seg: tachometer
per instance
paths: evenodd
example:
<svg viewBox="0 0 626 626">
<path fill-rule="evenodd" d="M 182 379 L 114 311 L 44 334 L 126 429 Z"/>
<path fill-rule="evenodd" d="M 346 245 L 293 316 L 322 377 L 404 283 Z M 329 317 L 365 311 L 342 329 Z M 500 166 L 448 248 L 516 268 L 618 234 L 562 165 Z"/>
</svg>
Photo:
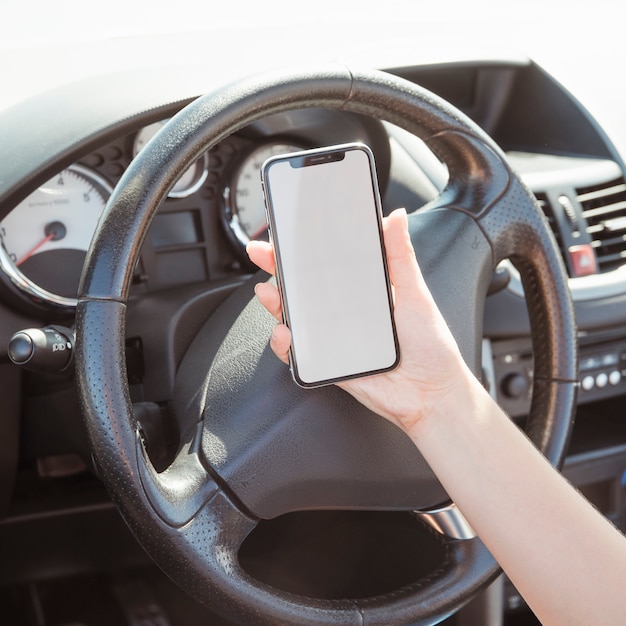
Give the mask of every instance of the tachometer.
<svg viewBox="0 0 626 626">
<path fill-rule="evenodd" d="M 260 178 L 260 169 L 265 160 L 272 156 L 301 150 L 302 146 L 282 142 L 261 145 L 246 155 L 234 172 L 230 185 L 224 192 L 224 205 L 226 221 L 237 242 L 244 246 L 251 240 L 265 237 L 267 232 L 267 224 Z"/>
<path fill-rule="evenodd" d="M 36 299 L 64 306 L 74 306 L 84 258 L 99 219 L 112 190 L 111 186 L 97 174 L 79 165 L 72 165 L 49 180 L 16 206 L 0 223 L 0 267 L 17 287 Z"/>
</svg>

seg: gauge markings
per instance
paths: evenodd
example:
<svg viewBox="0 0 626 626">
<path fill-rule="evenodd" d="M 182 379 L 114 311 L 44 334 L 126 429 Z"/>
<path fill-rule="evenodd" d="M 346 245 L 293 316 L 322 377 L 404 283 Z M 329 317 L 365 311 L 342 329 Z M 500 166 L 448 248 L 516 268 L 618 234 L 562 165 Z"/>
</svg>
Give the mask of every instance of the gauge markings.
<svg viewBox="0 0 626 626">
<path fill-rule="evenodd" d="M 61 294 L 77 293 L 79 275 L 64 266 L 54 267 L 56 256 L 43 261 L 39 255 L 50 252 L 79 255 L 86 252 L 101 214 L 111 192 L 111 186 L 96 173 L 80 165 L 72 165 L 50 179 L 14 208 L 2 221 L 0 229 L 3 248 L 0 252 L 0 267 L 20 289 L 39 298 L 72 307 L 76 299 Z"/>
<path fill-rule="evenodd" d="M 260 169 L 267 158 L 277 155 L 302 150 L 301 146 L 283 142 L 273 142 L 258 146 L 247 155 L 242 161 L 234 173 L 231 189 L 235 190 L 230 196 L 230 206 L 225 209 L 230 212 L 229 226 L 238 242 L 245 247 L 248 241 L 262 237 L 268 231 L 264 201 L 260 178 Z"/>
</svg>

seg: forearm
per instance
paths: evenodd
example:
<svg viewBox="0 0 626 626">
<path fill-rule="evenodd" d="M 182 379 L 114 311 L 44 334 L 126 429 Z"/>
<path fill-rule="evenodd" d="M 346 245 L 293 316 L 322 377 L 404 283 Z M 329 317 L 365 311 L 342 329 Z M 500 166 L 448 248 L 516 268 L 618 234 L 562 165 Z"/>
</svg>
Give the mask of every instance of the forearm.
<svg viewBox="0 0 626 626">
<path fill-rule="evenodd" d="M 386 374 L 346 381 L 340 386 L 409 434 L 462 512 L 545 625 L 622 624 L 626 618 L 626 604 L 621 586 L 626 577 L 626 540 L 563 480 L 492 400 L 465 366 L 449 329 L 436 307 L 418 268 L 408 231 L 406 213 L 395 211 L 385 221 L 385 241 L 395 294 L 394 313 L 403 356 L 398 369 Z M 281 320 L 280 297 L 274 286 L 260 285 L 256 293 L 275 319 Z M 270 273 L 275 269 L 270 245 L 258 243 L 248 247 L 253 261 Z M 274 352 L 286 363 L 290 342 L 289 329 L 279 324 L 270 341 Z"/>
<path fill-rule="evenodd" d="M 626 540 L 554 470 L 520 431 L 497 407 L 475 380 L 459 387 L 459 397 L 451 397 L 447 403 L 417 423 L 409 433 L 455 502 L 544 624 L 622 624 L 626 614 L 622 583 L 626 575 Z"/>
</svg>

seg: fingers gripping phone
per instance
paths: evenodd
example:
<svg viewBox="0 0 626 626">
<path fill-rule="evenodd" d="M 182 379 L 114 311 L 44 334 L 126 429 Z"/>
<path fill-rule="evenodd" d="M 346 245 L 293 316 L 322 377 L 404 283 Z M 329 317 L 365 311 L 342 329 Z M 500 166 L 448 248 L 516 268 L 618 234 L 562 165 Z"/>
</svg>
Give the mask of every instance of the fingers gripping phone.
<svg viewBox="0 0 626 626">
<path fill-rule="evenodd" d="M 273 157 L 266 161 L 261 172 L 271 235 L 276 257 L 276 274 L 283 306 L 283 317 L 292 334 L 290 365 L 294 381 L 304 387 L 313 387 L 391 370 L 399 363 L 399 350 L 394 321 L 392 297 L 383 239 L 381 206 L 373 154 L 364 144 L 346 144 Z"/>
</svg>

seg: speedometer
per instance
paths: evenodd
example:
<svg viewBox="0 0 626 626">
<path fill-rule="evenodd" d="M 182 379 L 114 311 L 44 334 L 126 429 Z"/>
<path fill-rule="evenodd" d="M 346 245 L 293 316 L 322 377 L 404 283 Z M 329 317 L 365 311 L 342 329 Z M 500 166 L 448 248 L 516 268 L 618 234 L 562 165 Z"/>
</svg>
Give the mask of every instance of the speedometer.
<svg viewBox="0 0 626 626">
<path fill-rule="evenodd" d="M 84 259 L 97 224 L 112 190 L 111 186 L 97 174 L 79 165 L 72 165 L 49 180 L 16 206 L 0 223 L 0 268 L 19 289 L 39 301 L 43 300 L 62 306 L 74 306 Z"/>
<path fill-rule="evenodd" d="M 259 146 L 246 155 L 234 171 L 230 186 L 226 188 L 224 205 L 228 227 L 239 244 L 245 246 L 250 240 L 267 237 L 267 223 L 260 177 L 260 168 L 268 157 L 301 150 L 302 146 L 280 142 L 274 142 Z"/>
</svg>

